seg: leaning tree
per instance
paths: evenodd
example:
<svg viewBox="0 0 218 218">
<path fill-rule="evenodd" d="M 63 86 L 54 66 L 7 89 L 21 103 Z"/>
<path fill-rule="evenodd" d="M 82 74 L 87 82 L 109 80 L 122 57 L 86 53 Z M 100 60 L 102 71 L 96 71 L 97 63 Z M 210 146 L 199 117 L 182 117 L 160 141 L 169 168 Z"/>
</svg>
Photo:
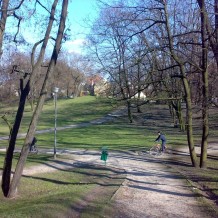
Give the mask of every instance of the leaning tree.
<svg viewBox="0 0 218 218">
<path fill-rule="evenodd" d="M 58 0 L 54 0 L 49 13 L 49 19 L 45 33 L 44 37 L 36 43 L 33 47 L 31 57 L 31 65 L 32 67 L 30 72 L 26 72 L 20 80 L 20 86 L 21 92 L 19 104 L 16 116 L 15 121 L 12 128 L 9 141 L 9 145 L 7 149 L 6 154 L 2 177 L 2 189 L 5 196 L 10 198 L 15 196 L 16 194 L 17 187 L 20 181 L 24 167 L 29 151 L 29 147 L 31 144 L 34 137 L 38 120 L 46 97 L 47 89 L 47 85 L 49 81 L 50 77 L 54 70 L 56 64 L 62 41 L 64 34 L 66 18 L 67 16 L 68 0 L 63 0 L 61 6 L 61 13 L 59 16 L 59 25 L 58 29 L 54 27 L 54 21 L 57 21 L 57 11 Z M 29 126 L 19 158 L 12 180 L 11 179 L 11 170 L 13 157 L 13 153 L 15 146 L 18 132 L 23 115 L 26 100 L 29 93 L 31 89 L 34 85 L 37 73 L 40 69 L 42 65 L 44 58 L 48 42 L 51 39 L 55 41 L 54 47 L 48 67 L 48 68 L 44 77 L 44 81 L 42 85 L 40 95 Z M 52 31 L 56 29 L 57 35 L 56 37 L 51 37 Z M 36 57 L 36 50 L 41 44 L 41 48 L 39 52 Z M 20 72 L 19 68 L 14 68 L 18 73 Z"/>
</svg>

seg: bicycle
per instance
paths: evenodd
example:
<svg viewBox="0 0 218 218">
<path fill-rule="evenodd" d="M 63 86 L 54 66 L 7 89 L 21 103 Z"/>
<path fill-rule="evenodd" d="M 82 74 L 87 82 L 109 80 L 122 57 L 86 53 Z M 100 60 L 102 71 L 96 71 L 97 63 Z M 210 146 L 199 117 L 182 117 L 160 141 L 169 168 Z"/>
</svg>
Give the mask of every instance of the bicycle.
<svg viewBox="0 0 218 218">
<path fill-rule="evenodd" d="M 167 147 L 169 146 L 165 145 L 165 149 L 163 152 L 161 149 L 161 145 L 159 144 L 157 144 L 153 146 L 150 150 L 150 154 L 155 156 L 156 154 L 158 156 L 164 154 L 164 153 L 171 154 L 172 152 L 172 150 Z"/>
<path fill-rule="evenodd" d="M 38 152 L 38 149 L 36 145 L 37 140 L 36 137 L 34 137 L 32 142 L 30 146 L 29 152 L 35 154 L 39 153 Z"/>
<path fill-rule="evenodd" d="M 157 145 L 152 146 L 149 151 L 149 155 L 150 154 L 154 156 L 158 156 L 164 153 L 161 149 L 161 145 L 159 144 L 155 144 Z"/>
<path fill-rule="evenodd" d="M 138 155 L 148 155 L 149 154 L 155 156 L 161 154 L 160 145 L 159 144 L 152 146 L 149 150 L 145 151 L 138 151 Z"/>
<path fill-rule="evenodd" d="M 161 145 L 160 144 L 156 144 L 154 145 L 147 151 L 140 151 L 139 150 L 138 155 L 145 155 L 149 154 L 153 156 L 159 156 L 165 153 L 171 153 L 167 148 L 167 146 L 165 146 L 165 150 L 164 153 L 161 149 Z"/>
<path fill-rule="evenodd" d="M 36 145 L 32 145 L 30 149 L 30 153 L 37 154 L 38 153 L 38 149 Z"/>
</svg>

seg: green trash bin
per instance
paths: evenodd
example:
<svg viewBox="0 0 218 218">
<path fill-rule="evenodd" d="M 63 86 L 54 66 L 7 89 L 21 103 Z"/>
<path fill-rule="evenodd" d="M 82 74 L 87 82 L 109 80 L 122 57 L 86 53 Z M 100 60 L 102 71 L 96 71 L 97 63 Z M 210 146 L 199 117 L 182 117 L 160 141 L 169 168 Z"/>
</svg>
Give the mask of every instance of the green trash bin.
<svg viewBox="0 0 218 218">
<path fill-rule="evenodd" d="M 101 156 L 101 160 L 105 161 L 105 165 L 107 160 L 108 154 L 108 149 L 105 147 L 102 148 Z"/>
</svg>

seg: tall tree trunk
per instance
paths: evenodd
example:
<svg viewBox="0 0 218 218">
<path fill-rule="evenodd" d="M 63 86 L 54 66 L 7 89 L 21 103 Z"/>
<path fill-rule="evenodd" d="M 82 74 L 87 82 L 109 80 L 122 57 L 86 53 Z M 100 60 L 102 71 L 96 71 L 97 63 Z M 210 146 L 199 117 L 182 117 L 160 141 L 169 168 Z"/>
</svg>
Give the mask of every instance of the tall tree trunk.
<svg viewBox="0 0 218 218">
<path fill-rule="evenodd" d="M 197 155 L 196 155 L 194 143 L 193 131 L 192 118 L 192 109 L 191 96 L 191 92 L 188 81 L 184 74 L 185 74 L 185 71 L 184 66 L 181 66 L 181 71 L 184 76 L 183 77 L 183 84 L 185 92 L 186 110 L 186 122 L 187 130 L 186 128 L 187 134 L 187 138 L 189 147 L 189 151 L 191 159 L 192 164 L 194 167 L 198 167 Z"/>
<path fill-rule="evenodd" d="M 142 113 L 141 109 L 139 103 L 140 105 L 141 97 L 140 99 L 141 95 L 141 91 L 140 88 L 141 88 L 139 84 L 140 84 L 140 74 L 141 70 L 140 67 L 140 63 L 138 60 L 137 63 L 138 61 L 137 66 L 137 84 L 138 82 L 137 89 L 137 94 L 138 92 L 137 101 L 137 113 Z"/>
<path fill-rule="evenodd" d="M 23 81 L 21 81 L 21 90 L 24 90 L 21 96 L 20 97 L 20 101 L 14 126 L 13 127 L 11 135 L 9 142 L 9 145 L 6 153 L 3 171 L 2 178 L 2 189 L 5 196 L 8 196 L 9 188 L 10 190 L 11 171 L 13 156 L 13 154 L 20 125 L 21 119 L 22 119 L 25 105 L 26 99 L 30 91 L 31 84 L 33 84 L 34 83 L 36 74 L 39 69 L 44 58 L 45 51 L 46 49 L 53 23 L 56 6 L 58 2 L 58 0 L 54 0 L 54 2 L 52 6 L 50 18 L 47 30 L 46 31 L 45 38 L 39 42 L 34 45 L 31 57 L 32 69 L 33 67 L 32 72 L 29 79 L 26 79 L 27 81 L 24 89 L 23 86 Z M 41 43 L 42 42 L 43 42 L 38 59 L 36 63 L 34 63 L 34 53 L 37 45 Z M 30 138 L 30 143 L 32 142 Z"/>
<path fill-rule="evenodd" d="M 218 66 L 218 0 L 214 0 L 214 5 L 215 25 L 214 29 L 213 29 L 209 19 L 207 10 L 205 6 L 205 1 L 203 0 L 197 0 L 198 4 L 200 8 L 204 14 L 205 23 L 206 27 L 207 34 L 209 41 L 210 47 L 211 45 L 212 51 L 213 51 L 217 66 Z"/>
<path fill-rule="evenodd" d="M 129 98 L 127 101 L 127 108 L 128 114 L 128 118 L 131 124 L 133 121 L 131 109 L 131 103 Z"/>
<path fill-rule="evenodd" d="M 186 116 L 187 122 L 186 120 L 187 130 L 187 137 L 190 155 L 192 164 L 194 167 L 198 167 L 197 160 L 197 156 L 195 150 L 193 134 L 192 117 L 192 109 L 191 96 L 191 92 L 189 84 L 187 79 L 186 76 L 184 64 L 179 58 L 176 54 L 174 50 L 173 42 L 173 38 L 170 29 L 170 23 L 167 8 L 167 3 L 164 3 L 164 8 L 166 23 L 165 21 L 166 27 L 166 31 L 167 31 L 169 47 L 171 56 L 176 62 L 179 66 L 184 89 L 185 93 L 186 111 Z"/>
<path fill-rule="evenodd" d="M 8 195 L 9 199 L 15 196 L 17 187 L 20 181 L 25 163 L 29 152 L 29 146 L 32 141 L 33 138 L 35 133 L 38 120 L 43 106 L 47 91 L 47 83 L 48 85 L 50 75 L 52 74 L 57 61 L 58 56 L 61 46 L 61 42 L 62 40 L 65 27 L 65 23 L 67 15 L 68 1 L 69 0 L 63 0 L 62 5 L 62 9 L 59 27 L 57 36 L 54 49 L 52 55 L 46 75 L 44 81 L 41 91 L 39 100 L 34 112 L 28 131 L 25 140 L 15 171 L 10 187 Z"/>
<path fill-rule="evenodd" d="M 184 120 L 182 114 L 181 100 L 176 100 L 175 104 L 173 101 L 172 104 L 172 105 L 176 113 L 176 116 L 179 122 L 179 126 L 181 131 L 185 131 L 185 127 Z"/>
<path fill-rule="evenodd" d="M 7 14 L 8 12 L 9 0 L 3 0 L 2 2 L 1 13 L 0 28 L 0 59 L 3 52 L 2 49 L 3 43 L 4 33 L 7 19 L 8 15 Z"/>
<path fill-rule="evenodd" d="M 62 5 L 62 9 L 61 18 L 55 45 L 49 65 L 43 85 L 38 102 L 37 106 L 36 107 L 29 127 L 25 140 L 20 156 L 18 161 L 12 181 L 10 187 L 8 195 L 9 199 L 15 196 L 17 187 L 20 181 L 25 163 L 29 152 L 29 146 L 34 136 L 36 128 L 40 113 L 41 113 L 47 91 L 47 83 L 48 85 L 50 75 L 52 74 L 57 60 L 60 49 L 64 31 L 65 27 L 65 23 L 67 15 L 68 1 L 69 0 L 63 0 Z"/>
<path fill-rule="evenodd" d="M 209 112 L 208 105 L 208 79 L 207 75 L 208 73 L 207 69 L 204 73 L 203 78 L 203 91 L 202 114 L 203 127 L 202 132 L 201 150 L 200 163 L 200 167 L 202 168 L 206 168 L 207 166 L 207 151 L 208 143 L 209 127 L 208 116 Z"/>
<path fill-rule="evenodd" d="M 24 89 L 25 91 L 21 97 L 20 95 L 20 102 L 18 110 L 17 115 L 15 121 L 14 130 L 12 130 L 12 136 L 14 137 L 10 137 L 9 145 L 5 158 L 5 164 L 3 169 L 2 184 L 3 191 L 5 196 L 8 196 L 8 188 L 10 184 L 11 170 L 13 155 L 15 145 L 17 136 L 17 134 L 19 130 L 20 123 L 23 116 L 23 113 L 25 105 L 26 99 L 29 93 L 31 85 L 32 84 L 34 83 L 36 74 L 39 69 L 44 58 L 45 50 L 46 49 L 53 23 L 54 19 L 55 10 L 58 0 L 54 0 L 52 7 L 50 18 L 47 30 L 46 31 L 45 38 L 39 42 L 34 45 L 31 60 L 32 58 L 32 72 Z M 36 63 L 34 63 L 34 53 L 37 45 L 39 45 L 42 41 L 43 43 Z"/>
<path fill-rule="evenodd" d="M 23 88 L 23 80 L 21 80 L 20 83 L 21 83 L 20 87 L 21 91 L 21 94 L 18 109 L 16 115 L 15 121 L 11 130 L 9 140 L 9 144 L 6 152 L 3 169 L 2 178 L 2 183 L 1 185 L 4 196 L 7 196 L 9 190 L 11 177 L 11 173 L 12 163 L 14 151 L 15 146 L 16 142 L 17 135 L 19 130 L 22 119 L 25 106 L 26 99 L 30 90 L 29 84 L 29 80 L 24 89 Z"/>
<path fill-rule="evenodd" d="M 206 13 L 205 5 L 205 1 L 203 0 L 199 3 L 199 6 L 201 10 L 201 29 L 202 49 L 202 97 L 203 95 L 202 104 L 202 119 L 203 123 L 202 134 L 201 148 L 200 165 L 201 168 L 206 168 L 207 166 L 207 150 L 208 140 L 207 142 L 209 132 L 208 115 L 208 92 L 209 94 L 208 87 L 208 57 L 207 46 L 206 39 L 207 41 L 206 28 L 206 20 L 205 11 Z"/>
<path fill-rule="evenodd" d="M 142 113 L 140 106 L 140 102 L 141 96 L 140 98 L 141 93 L 142 92 L 138 90 L 138 94 L 136 95 L 138 95 L 136 99 L 136 101 L 137 113 Z"/>
<path fill-rule="evenodd" d="M 181 100 L 178 100 L 177 102 L 178 108 L 177 115 L 179 122 L 180 129 L 181 131 L 185 131 L 185 126 L 183 117 L 182 112 Z"/>
</svg>

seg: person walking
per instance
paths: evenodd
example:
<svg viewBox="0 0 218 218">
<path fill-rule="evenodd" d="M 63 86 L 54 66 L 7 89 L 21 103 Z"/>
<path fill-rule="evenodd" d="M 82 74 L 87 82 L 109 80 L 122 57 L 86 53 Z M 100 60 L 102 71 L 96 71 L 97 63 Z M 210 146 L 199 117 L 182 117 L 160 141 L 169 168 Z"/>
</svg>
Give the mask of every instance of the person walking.
<svg viewBox="0 0 218 218">
<path fill-rule="evenodd" d="M 166 140 L 167 142 L 165 135 L 163 134 L 159 131 L 158 132 L 158 136 L 155 141 L 156 142 L 162 141 L 161 142 L 161 151 L 164 152 L 165 152 L 166 146 Z"/>
</svg>

